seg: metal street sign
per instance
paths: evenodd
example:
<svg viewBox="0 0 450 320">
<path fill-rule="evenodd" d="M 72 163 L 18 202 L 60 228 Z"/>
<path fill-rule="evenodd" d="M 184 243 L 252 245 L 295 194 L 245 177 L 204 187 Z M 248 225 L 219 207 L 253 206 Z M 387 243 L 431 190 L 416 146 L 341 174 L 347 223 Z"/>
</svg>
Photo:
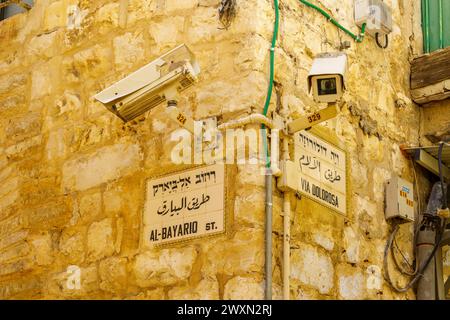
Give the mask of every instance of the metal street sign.
<svg viewBox="0 0 450 320">
<path fill-rule="evenodd" d="M 346 153 L 324 140 L 306 131 L 302 131 L 294 134 L 295 148 L 295 155 L 294 166 L 297 172 L 297 191 L 303 195 L 325 206 L 345 215 L 347 208 L 346 197 L 347 193 L 346 174 Z"/>
<path fill-rule="evenodd" d="M 154 245 L 181 241 L 224 232 L 225 198 L 225 172 L 224 165 L 217 164 L 193 169 L 150 180 L 147 182 L 146 201 L 144 212 L 144 240 L 147 245 Z"/>
<path fill-rule="evenodd" d="M 335 104 L 332 104 L 331 106 L 309 115 L 298 119 L 293 121 L 288 124 L 288 130 L 291 135 L 297 132 L 314 126 L 320 123 L 331 119 L 337 116 L 338 112 L 337 113 L 337 108 Z"/>
</svg>

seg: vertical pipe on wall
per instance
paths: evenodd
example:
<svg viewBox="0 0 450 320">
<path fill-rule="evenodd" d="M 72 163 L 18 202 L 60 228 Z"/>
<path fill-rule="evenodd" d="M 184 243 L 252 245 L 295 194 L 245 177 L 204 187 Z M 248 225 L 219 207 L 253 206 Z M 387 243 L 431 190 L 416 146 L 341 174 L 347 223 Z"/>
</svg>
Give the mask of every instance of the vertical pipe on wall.
<svg viewBox="0 0 450 320">
<path fill-rule="evenodd" d="M 266 200 L 265 207 L 265 211 L 266 215 L 265 220 L 265 274 L 266 278 L 265 285 L 265 300 L 272 300 L 272 205 L 272 177 L 271 168 L 269 167 L 265 169 L 265 184 L 266 192 L 265 196 Z"/>
<path fill-rule="evenodd" d="M 290 300 L 290 216 L 291 212 L 290 201 L 291 192 L 284 192 L 283 211 L 283 266 L 282 264 L 283 272 L 283 300 Z M 286 136 L 283 140 L 283 160 L 286 161 L 290 160 L 289 153 L 289 144 L 288 139 Z"/>
</svg>

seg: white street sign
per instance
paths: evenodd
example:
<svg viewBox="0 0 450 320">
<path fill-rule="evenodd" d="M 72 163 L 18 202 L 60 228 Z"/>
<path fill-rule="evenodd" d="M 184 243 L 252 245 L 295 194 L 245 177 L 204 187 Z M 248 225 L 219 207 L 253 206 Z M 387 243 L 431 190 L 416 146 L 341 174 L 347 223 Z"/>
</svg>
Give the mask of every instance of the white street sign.
<svg viewBox="0 0 450 320">
<path fill-rule="evenodd" d="M 147 183 L 147 190 L 144 214 L 144 240 L 147 245 L 163 244 L 205 236 L 224 232 L 225 198 L 225 172 L 224 165 L 217 164 L 193 169 L 150 180 Z"/>
<path fill-rule="evenodd" d="M 346 176 L 346 153 L 324 140 L 306 131 L 301 131 L 294 134 L 295 148 L 295 167 L 298 173 L 298 185 L 297 190 L 303 195 L 325 206 L 345 215 L 347 210 L 346 195 L 347 191 Z"/>
</svg>

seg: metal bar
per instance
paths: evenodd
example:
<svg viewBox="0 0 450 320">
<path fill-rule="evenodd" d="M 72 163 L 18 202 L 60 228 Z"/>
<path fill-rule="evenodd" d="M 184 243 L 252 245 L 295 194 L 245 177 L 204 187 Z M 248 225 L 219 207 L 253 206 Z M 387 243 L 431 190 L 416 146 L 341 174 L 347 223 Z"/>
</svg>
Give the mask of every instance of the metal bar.
<svg viewBox="0 0 450 320">
<path fill-rule="evenodd" d="M 423 167 L 425 168 L 436 175 L 439 176 L 438 160 L 425 151 L 420 149 L 415 151 L 414 160 Z M 449 180 L 450 178 L 450 171 L 447 166 L 443 166 L 442 169 L 443 173 L 443 177 L 447 180 Z"/>
<path fill-rule="evenodd" d="M 265 286 L 265 300 L 272 300 L 272 205 L 273 198 L 272 189 L 272 176 L 270 168 L 266 168 L 265 184 L 266 190 L 266 196 L 265 211 L 266 215 L 265 224 L 265 273 L 266 277 Z"/>
<path fill-rule="evenodd" d="M 290 300 L 290 216 L 291 212 L 290 201 L 290 192 L 284 193 L 283 210 L 283 271 L 283 300 Z"/>
<path fill-rule="evenodd" d="M 423 271 L 422 276 L 418 281 L 417 286 L 417 300 L 436 300 L 436 287 L 435 283 L 436 277 L 436 271 L 435 267 L 436 255 L 434 255 L 427 266 Z M 420 266 L 424 266 L 433 253 L 433 251 L 436 235 L 436 231 L 429 228 L 419 231 L 417 243 L 417 260 Z"/>
<path fill-rule="evenodd" d="M 283 195 L 284 199 L 283 204 L 283 266 L 282 264 L 283 272 L 283 300 L 290 300 L 290 242 L 290 218 L 291 214 L 290 197 L 291 192 L 284 192 Z M 283 138 L 283 161 L 290 161 L 289 150 L 289 142 L 287 138 Z M 287 174 L 286 172 L 283 174 Z"/>
</svg>

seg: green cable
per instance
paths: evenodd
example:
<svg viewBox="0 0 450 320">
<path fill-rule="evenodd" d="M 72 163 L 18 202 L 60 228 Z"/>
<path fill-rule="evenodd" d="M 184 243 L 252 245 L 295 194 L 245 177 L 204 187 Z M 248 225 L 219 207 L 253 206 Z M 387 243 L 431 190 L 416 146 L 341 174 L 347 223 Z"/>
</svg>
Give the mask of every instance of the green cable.
<svg viewBox="0 0 450 320">
<path fill-rule="evenodd" d="M 299 1 L 307 6 L 312 8 L 318 11 L 319 12 L 324 16 L 331 22 L 336 26 L 342 30 L 355 40 L 356 42 L 360 43 L 363 41 L 365 34 L 366 24 L 365 22 L 362 26 L 361 34 L 360 35 L 356 35 L 349 30 L 343 26 L 329 14 L 325 11 L 319 7 L 305 0 L 299 0 Z"/>
<path fill-rule="evenodd" d="M 265 117 L 267 114 L 271 99 L 274 81 L 275 57 L 275 48 L 278 35 L 279 25 L 279 7 L 278 0 L 274 0 L 275 12 L 275 20 L 271 46 L 270 51 L 270 76 L 268 90 L 264 107 L 263 114 Z M 264 151 L 266 155 L 266 167 L 270 169 L 270 161 L 268 149 L 268 144 L 265 124 L 262 125 L 264 139 L 263 141 L 264 147 Z"/>
<path fill-rule="evenodd" d="M 275 18 L 274 27 L 270 51 L 270 76 L 268 89 L 263 112 L 263 116 L 267 116 L 268 109 L 270 104 L 273 89 L 274 81 L 275 57 L 275 51 L 276 43 L 278 35 L 279 27 L 279 5 L 278 0 L 274 0 L 275 14 Z M 318 11 L 327 18 L 331 22 L 350 36 L 357 42 L 360 43 L 363 41 L 365 34 L 366 26 L 366 22 L 362 26 L 360 35 L 356 35 L 344 27 L 340 24 L 326 12 L 322 9 L 315 5 L 305 0 L 298 0 L 302 3 Z M 262 127 L 264 139 L 263 141 L 264 151 L 266 155 L 266 167 L 269 168 L 271 164 L 268 149 L 268 144 L 265 125 L 263 123 Z"/>
</svg>

